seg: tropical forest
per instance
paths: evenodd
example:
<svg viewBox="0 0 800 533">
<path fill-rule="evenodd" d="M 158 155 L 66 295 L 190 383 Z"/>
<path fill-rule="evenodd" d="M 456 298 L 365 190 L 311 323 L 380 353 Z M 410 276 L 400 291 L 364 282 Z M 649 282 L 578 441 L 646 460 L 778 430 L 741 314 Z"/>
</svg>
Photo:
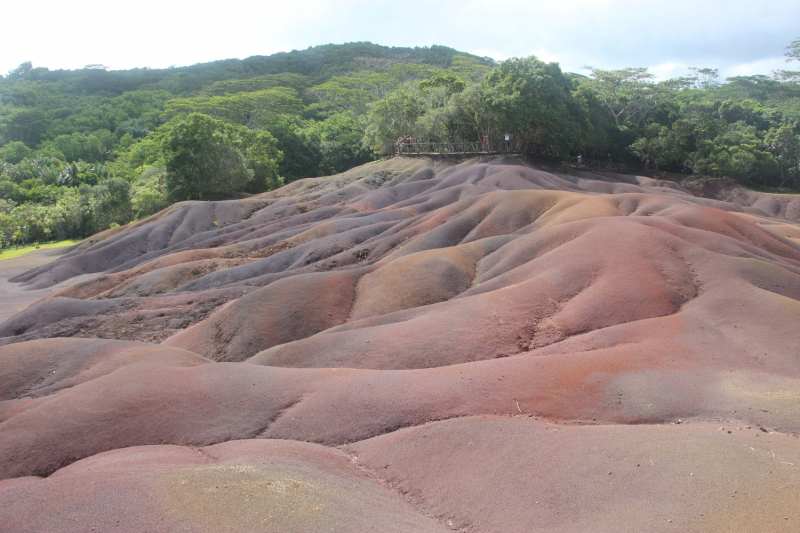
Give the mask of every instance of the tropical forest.
<svg viewBox="0 0 800 533">
<path fill-rule="evenodd" d="M 692 76 L 659 81 L 645 67 L 610 70 L 588 66 L 580 72 L 563 72 L 557 63 L 546 63 L 532 56 L 499 62 L 441 46 L 406 48 L 350 43 L 165 69 L 110 70 L 101 64 L 74 70 L 53 70 L 26 62 L 0 78 L 0 246 L 6 247 L 26 242 L 81 238 L 152 215 L 176 201 L 236 199 L 271 190 L 299 179 L 336 174 L 365 163 L 392 156 L 400 139 L 444 147 L 458 142 L 482 142 L 497 147 L 507 133 L 514 141 L 514 149 L 532 158 L 602 163 L 622 170 L 734 180 L 746 186 L 774 192 L 800 190 L 800 72 L 790 70 L 720 79 L 717 69 L 705 66 L 691 69 Z M 787 66 L 800 59 L 799 39 L 787 46 Z"/>
</svg>

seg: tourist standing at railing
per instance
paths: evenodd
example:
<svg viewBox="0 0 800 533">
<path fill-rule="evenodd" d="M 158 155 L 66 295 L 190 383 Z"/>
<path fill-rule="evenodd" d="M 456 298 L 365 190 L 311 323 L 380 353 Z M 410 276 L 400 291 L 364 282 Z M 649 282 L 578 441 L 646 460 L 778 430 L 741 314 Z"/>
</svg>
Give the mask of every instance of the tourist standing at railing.
<svg viewBox="0 0 800 533">
<path fill-rule="evenodd" d="M 398 154 L 400 154 L 403 152 L 404 142 L 404 137 L 400 136 L 402 137 L 399 137 L 397 142 L 398 150 Z"/>
<path fill-rule="evenodd" d="M 484 151 L 487 151 L 488 153 L 488 140 L 486 136 L 484 136 L 482 142 Z"/>
<path fill-rule="evenodd" d="M 412 136 L 409 135 L 407 138 L 408 152 L 411 152 L 412 150 L 412 146 L 413 140 Z"/>
<path fill-rule="evenodd" d="M 578 166 L 581 166 L 582 161 L 582 157 L 580 153 L 577 157 L 577 160 Z"/>
<path fill-rule="evenodd" d="M 506 132 L 504 135 L 505 143 L 505 149 L 506 151 L 510 151 L 511 141 L 511 137 L 510 133 Z"/>
</svg>

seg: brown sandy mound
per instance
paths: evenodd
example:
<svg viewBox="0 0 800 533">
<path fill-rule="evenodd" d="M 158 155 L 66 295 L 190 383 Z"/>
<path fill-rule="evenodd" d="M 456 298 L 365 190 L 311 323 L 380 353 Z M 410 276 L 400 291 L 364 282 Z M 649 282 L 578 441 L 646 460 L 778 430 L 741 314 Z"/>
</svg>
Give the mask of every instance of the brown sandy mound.
<svg viewBox="0 0 800 533">
<path fill-rule="evenodd" d="M 719 200 L 732 204 L 759 210 L 771 217 L 781 218 L 795 221 L 800 219 L 800 195 L 781 195 L 760 193 L 746 189 L 731 179 L 704 179 L 685 183 L 684 187 L 697 196 Z"/>
<path fill-rule="evenodd" d="M 218 361 L 240 361 L 263 348 L 304 338 L 347 321 L 360 271 L 346 271 L 326 273 L 299 275 L 277 281 L 264 288 L 243 296 L 231 304 L 221 309 L 206 321 L 186 329 L 167 339 L 164 344 L 189 349 Z M 303 304 L 314 300 L 313 307 Z"/>
<path fill-rule="evenodd" d="M 697 206 L 670 205 L 661 198 L 631 198 L 629 217 L 603 216 L 629 200 L 622 196 L 593 197 L 562 211 L 550 208 L 538 219 L 523 218 L 506 227 L 490 212 L 465 223 L 462 219 L 472 217 L 471 211 L 436 226 L 378 263 L 358 282 L 355 301 L 350 305 L 349 289 L 336 291 L 345 300 L 335 305 L 351 318 L 344 326 L 341 319 L 298 335 L 290 334 L 290 325 L 266 326 L 269 315 L 296 316 L 306 313 L 330 274 L 317 273 L 290 278 L 258 290 L 167 342 L 216 359 L 241 360 L 261 349 L 272 348 L 252 361 L 275 366 L 347 366 L 373 368 L 414 368 L 443 365 L 519 353 L 603 328 L 675 313 L 706 288 L 698 304 L 715 302 L 716 290 L 730 292 L 733 279 L 755 280 L 766 263 L 775 264 L 788 281 L 775 292 L 796 299 L 800 254 L 795 245 L 735 215 Z M 273 292 L 295 282 L 307 293 L 294 292 L 289 297 L 275 298 Z M 473 240 L 468 244 L 429 249 L 444 242 L 448 244 Z M 525 195 L 519 194 L 497 205 L 513 204 Z M 753 259 L 749 264 L 731 259 L 746 257 Z M 543 199 L 540 193 L 527 193 L 537 200 Z M 423 338 L 413 332 L 426 331 Z M 365 270 L 351 271 L 357 276 Z"/>
<path fill-rule="evenodd" d="M 532 414 L 558 420 L 613 423 L 661 423 L 691 418 L 716 419 L 735 416 L 754 427 L 774 428 L 784 432 L 800 433 L 800 385 L 790 352 L 763 357 L 715 352 L 708 355 L 691 353 L 675 339 L 681 323 L 670 317 L 642 322 L 617 332 L 626 342 L 619 344 L 607 337 L 608 346 L 587 351 L 510 357 L 431 369 L 405 370 L 288 369 L 231 363 L 213 364 L 187 351 L 149 345 L 103 346 L 108 353 L 63 385 L 38 389 L 39 375 L 29 375 L 2 404 L 14 414 L 0 425 L 0 477 L 48 474 L 70 461 L 111 449 L 146 444 L 165 443 L 207 445 L 227 440 L 260 437 L 295 439 L 337 445 L 436 420 L 479 414 Z M 11 372 L 23 365 L 30 353 L 45 352 L 56 347 L 57 340 L 44 340 L 1 347 L 0 353 Z M 71 349 L 80 353 L 95 350 L 97 340 L 82 339 Z"/>
<path fill-rule="evenodd" d="M 48 298 L 20 312 L 0 325 L 0 345 L 43 338 L 62 337 L 75 337 L 138 340 L 148 342 L 158 342 L 207 317 L 220 306 L 242 294 L 237 288 L 230 288 L 188 294 L 134 298 L 122 298 L 106 300 L 81 300 L 59 297 Z"/>
<path fill-rule="evenodd" d="M 70 483 L 83 483 L 83 459 L 118 449 L 111 464 L 135 454 L 143 476 L 118 489 L 147 510 L 127 528 L 169 520 L 157 495 L 137 500 L 177 465 L 188 451 L 128 451 L 144 445 L 214 446 L 232 440 L 282 439 L 287 451 L 305 442 L 348 447 L 362 469 L 407 496 L 442 525 L 469 531 L 700 530 L 794 530 L 784 510 L 797 491 L 763 496 L 772 463 L 747 452 L 746 440 L 772 439 L 776 453 L 800 468 L 794 437 L 800 430 L 800 228 L 788 208 L 694 196 L 681 185 L 639 177 L 600 174 L 556 175 L 509 158 L 462 162 L 396 158 L 330 177 L 309 179 L 245 201 L 179 204 L 137 226 L 116 232 L 22 276 L 31 288 L 45 287 L 85 271 L 105 272 L 102 276 L 66 288 L 0 323 L 0 472 L 4 497 L 29 517 L 47 493 L 60 502 Z M 627 473 L 617 490 L 603 490 L 609 474 L 646 451 L 663 459 L 665 469 Z M 206 499 L 191 497 L 209 516 L 192 519 L 197 530 L 225 529 L 213 519 L 239 508 L 227 496 L 216 510 Z M 762 496 L 725 514 L 721 487 Z M 307 478 L 327 479 L 339 466 L 308 457 Z M 90 510 L 112 504 L 98 492 L 87 492 L 81 504 Z M 258 466 L 247 483 L 264 488 L 274 474 Z M 389 521 L 398 508 L 379 504 L 375 516 Z M 525 498 L 540 491 L 549 508 L 536 508 Z M 598 474 L 591 467 L 612 461 L 614 468 Z M 740 477 L 720 470 L 728 458 Z M 398 529 L 429 528 L 423 520 Z M 703 478 L 683 480 L 685 468 Z M 190 503 L 169 499 L 173 511 Z M 718 427 L 746 428 L 734 435 Z M 413 449 L 426 450 L 415 464 Z"/>
<path fill-rule="evenodd" d="M 98 276 L 90 281 L 73 284 L 53 293 L 52 297 L 58 296 L 81 299 L 90 299 L 113 298 L 125 296 L 149 296 L 170 291 L 206 274 L 248 262 L 249 258 L 231 259 L 223 259 L 220 249 L 202 249 L 175 253 L 152 260 L 138 267 L 115 273 Z"/>
<path fill-rule="evenodd" d="M 134 532 L 153 531 L 310 533 L 320 531 L 441 532 L 450 530 L 415 511 L 411 505 L 354 466 L 344 454 L 318 445 L 274 440 L 232 442 L 198 449 L 174 446 L 155 446 L 124 449 L 95 456 L 58 471 L 47 479 L 25 478 L 0 483 L 0 520 L 5 531 L 41 531 L 82 532 L 89 530 Z"/>
<path fill-rule="evenodd" d="M 207 203 L 197 202 L 175 204 L 160 214 L 152 217 L 152 222 L 144 224 L 135 224 L 130 230 L 118 232 L 113 236 L 106 238 L 86 249 L 76 249 L 60 259 L 54 262 L 13 278 L 12 281 L 24 282 L 32 288 L 46 287 L 81 274 L 105 271 L 152 253 L 168 249 L 178 243 L 196 239 L 219 225 L 229 225 L 246 218 L 268 202 L 251 199 L 245 200 Z"/>
</svg>

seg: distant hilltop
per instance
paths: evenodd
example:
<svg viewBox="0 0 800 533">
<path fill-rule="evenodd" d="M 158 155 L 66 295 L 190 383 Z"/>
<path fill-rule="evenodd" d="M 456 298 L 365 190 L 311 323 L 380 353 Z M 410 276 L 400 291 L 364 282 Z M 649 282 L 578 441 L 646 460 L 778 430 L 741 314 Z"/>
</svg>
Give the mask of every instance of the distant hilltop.
<svg viewBox="0 0 800 533">
<path fill-rule="evenodd" d="M 34 66 L 29 62 L 8 73 L 9 81 L 20 79 L 31 81 L 50 83 L 69 81 L 91 94 L 102 92 L 117 95 L 136 90 L 167 90 L 178 95 L 199 90 L 218 81 L 247 78 L 268 74 L 295 73 L 308 77 L 311 84 L 320 83 L 336 75 L 364 68 L 378 69 L 396 62 L 424 64 L 442 68 L 450 67 L 455 56 L 467 57 L 489 67 L 495 66 L 496 62 L 492 58 L 476 56 L 444 46 L 436 45 L 420 47 L 388 47 L 366 42 L 351 43 L 322 45 L 264 56 L 259 55 L 241 59 L 227 59 L 187 66 L 156 69 L 145 67 L 126 70 L 114 70 L 99 64 L 86 65 L 84 69 L 68 70 L 50 70 L 43 66 Z"/>
</svg>

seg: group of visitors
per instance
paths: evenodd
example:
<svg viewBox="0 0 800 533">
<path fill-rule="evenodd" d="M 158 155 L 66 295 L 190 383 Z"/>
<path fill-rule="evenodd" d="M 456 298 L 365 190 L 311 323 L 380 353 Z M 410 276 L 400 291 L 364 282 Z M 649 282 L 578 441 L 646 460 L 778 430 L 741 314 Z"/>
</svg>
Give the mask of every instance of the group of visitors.
<svg viewBox="0 0 800 533">
<path fill-rule="evenodd" d="M 402 153 L 405 151 L 410 153 L 413 143 L 413 139 L 410 135 L 406 137 L 402 136 L 398 138 L 397 144 L 398 148 L 398 153 Z"/>
<path fill-rule="evenodd" d="M 508 132 L 504 132 L 504 147 L 505 151 L 510 151 L 511 147 L 511 134 Z M 484 151 L 489 151 L 489 143 L 488 139 L 485 135 L 482 140 L 483 147 Z"/>
<path fill-rule="evenodd" d="M 612 164 L 612 159 L 611 154 L 608 154 L 608 158 L 605 164 L 606 168 L 611 168 Z M 583 158 L 581 154 L 578 154 L 576 158 L 577 164 L 580 167 L 583 163 Z M 648 162 L 649 164 L 649 159 Z"/>
</svg>

